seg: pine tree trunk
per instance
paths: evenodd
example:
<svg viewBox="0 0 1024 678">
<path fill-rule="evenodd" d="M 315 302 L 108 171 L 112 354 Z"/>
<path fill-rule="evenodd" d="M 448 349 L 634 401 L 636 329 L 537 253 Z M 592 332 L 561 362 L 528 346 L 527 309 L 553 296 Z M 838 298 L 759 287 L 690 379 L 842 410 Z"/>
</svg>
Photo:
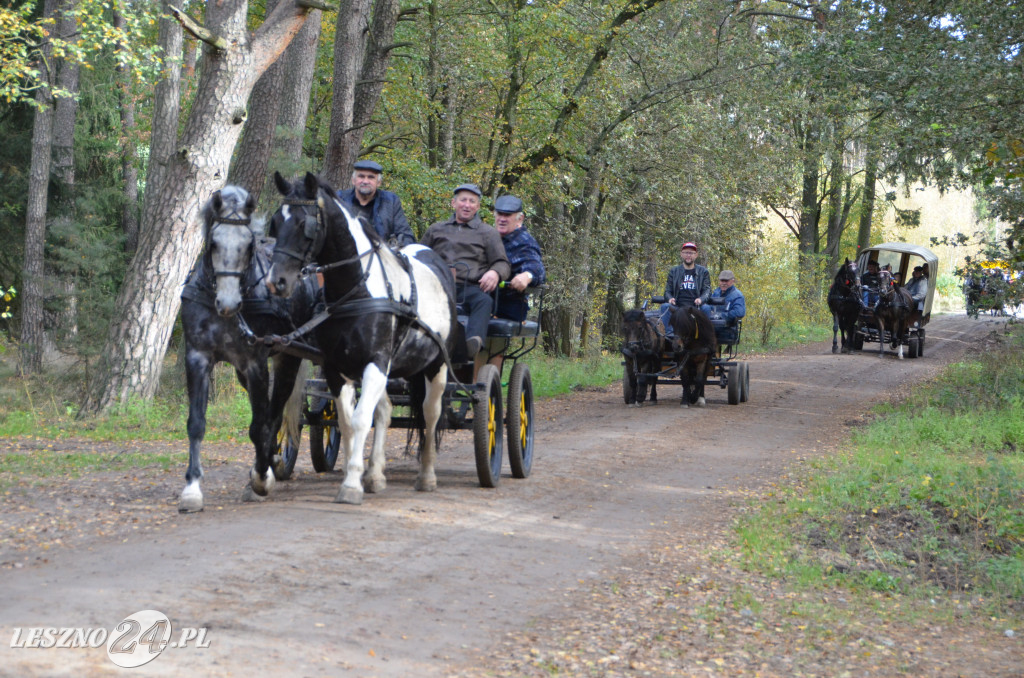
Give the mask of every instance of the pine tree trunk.
<svg viewBox="0 0 1024 678">
<path fill-rule="evenodd" d="M 169 157 L 158 189 L 152 201 L 151 221 L 144 222 L 139 247 L 115 303 L 112 326 L 79 416 L 94 414 L 133 397 L 150 398 L 158 388 L 163 358 L 180 304 L 180 288 L 202 245 L 199 224 L 199 207 L 224 184 L 231 155 L 241 131 L 245 104 L 257 79 L 281 55 L 306 18 L 306 9 L 283 2 L 253 35 L 245 27 L 247 3 L 243 0 L 227 0 L 206 5 L 206 28 L 232 45 L 224 51 L 205 46 L 196 96 L 177 151 Z"/>
<path fill-rule="evenodd" d="M 352 149 L 349 144 L 354 120 L 356 86 L 362 69 L 365 43 L 365 31 L 369 25 L 370 9 L 370 0 L 343 0 L 339 6 L 334 49 L 333 93 L 329 139 L 322 176 L 327 182 L 337 187 L 348 187 L 352 165 L 358 154 L 358 148 Z"/>
<path fill-rule="evenodd" d="M 303 152 L 303 145 L 316 62 L 316 56 L 321 30 L 322 11 L 314 10 L 287 50 L 285 56 L 285 74 L 279 111 L 278 128 L 275 138 L 275 151 L 272 157 L 284 166 L 282 172 L 288 176 L 296 175 Z"/>
<path fill-rule="evenodd" d="M 125 141 L 122 147 L 121 161 L 122 165 L 122 198 L 123 202 L 121 226 L 125 239 L 125 251 L 133 254 L 137 248 L 139 225 L 138 177 L 136 145 L 137 131 L 135 119 L 135 109 L 129 73 L 119 65 L 117 71 L 117 83 L 122 137 Z M 126 22 L 121 12 L 114 12 L 114 28 L 124 28 Z"/>
<path fill-rule="evenodd" d="M 53 116 L 53 104 L 49 89 L 45 84 L 53 81 L 55 74 L 43 70 L 39 78 L 43 84 L 36 93 L 36 100 L 39 105 L 35 113 L 32 141 L 32 152 L 26 209 L 25 239 L 21 297 L 21 332 L 19 350 L 19 365 L 23 375 L 41 372 L 44 341 L 44 278 L 43 274 L 48 193 L 51 163 Z M 52 49 L 49 41 L 42 44 L 42 70 L 52 65 Z M 57 7 L 57 0 L 45 0 L 44 17 L 53 17 Z"/>
</svg>

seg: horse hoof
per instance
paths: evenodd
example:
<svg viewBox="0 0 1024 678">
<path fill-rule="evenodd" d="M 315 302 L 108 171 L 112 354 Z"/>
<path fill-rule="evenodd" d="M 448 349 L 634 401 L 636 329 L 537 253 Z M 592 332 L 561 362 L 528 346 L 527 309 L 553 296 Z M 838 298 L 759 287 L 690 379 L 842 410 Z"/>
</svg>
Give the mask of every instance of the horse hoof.
<svg viewBox="0 0 1024 678">
<path fill-rule="evenodd" d="M 243 491 L 241 498 L 241 502 L 261 502 L 266 501 L 266 496 L 261 496 L 255 491 L 251 485 L 248 485 Z"/>
<path fill-rule="evenodd" d="M 422 492 L 432 492 L 437 490 L 437 484 L 436 477 L 431 479 L 425 479 L 417 476 L 414 486 L 414 490 Z"/>
<path fill-rule="evenodd" d="M 268 467 L 265 478 L 260 477 L 255 468 L 250 469 L 250 485 L 253 491 L 258 495 L 264 497 L 268 495 L 273 487 L 275 482 L 275 477 Z"/>
<path fill-rule="evenodd" d="M 706 402 L 704 397 L 700 397 L 697 401 L 696 405 L 698 408 L 702 408 L 706 407 Z"/>
<path fill-rule="evenodd" d="M 681 402 L 680 405 L 681 408 L 688 408 L 690 407 L 689 403 L 685 402 Z"/>
<path fill-rule="evenodd" d="M 378 493 L 382 492 L 386 489 L 387 483 L 385 478 L 383 476 L 379 477 L 365 477 L 363 483 L 365 492 L 370 493 Z"/>
<path fill-rule="evenodd" d="M 336 503 L 359 505 L 363 504 L 364 491 L 360 489 L 342 486 L 334 501 Z"/>
<path fill-rule="evenodd" d="M 189 513 L 202 512 L 204 509 L 203 499 L 201 493 L 197 496 L 187 496 L 183 493 L 179 500 L 178 509 L 179 513 Z"/>
<path fill-rule="evenodd" d="M 839 352 L 838 348 L 835 346 L 833 346 L 832 349 L 832 353 L 835 354 Z"/>
</svg>

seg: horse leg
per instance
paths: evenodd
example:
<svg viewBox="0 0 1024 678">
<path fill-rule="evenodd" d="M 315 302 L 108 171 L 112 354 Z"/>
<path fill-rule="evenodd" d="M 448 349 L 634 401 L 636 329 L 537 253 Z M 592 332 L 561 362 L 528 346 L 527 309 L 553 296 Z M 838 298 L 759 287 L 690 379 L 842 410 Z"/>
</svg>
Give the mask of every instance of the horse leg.
<svg viewBox="0 0 1024 678">
<path fill-rule="evenodd" d="M 179 512 L 186 513 L 203 511 L 204 505 L 200 482 L 203 474 L 200 455 L 200 446 L 205 435 L 206 421 L 206 413 L 210 381 L 209 377 L 213 364 L 209 357 L 199 352 L 186 348 L 186 367 L 187 389 L 189 397 L 189 413 L 187 423 L 187 429 L 189 441 L 189 462 L 185 476 L 186 484 L 180 495 L 178 508 Z"/>
<path fill-rule="evenodd" d="M 373 415 L 380 400 L 386 394 L 387 376 L 373 362 L 364 368 L 361 383 L 361 395 L 352 413 L 351 422 L 352 435 L 349 445 L 345 479 L 335 499 L 335 503 L 361 504 L 363 500 L 362 476 L 364 471 L 363 450 L 372 422 Z M 340 396 L 338 406 L 340 411 L 342 405 Z"/>
<path fill-rule="evenodd" d="M 244 370 L 245 378 L 244 383 L 248 392 L 252 416 L 249 429 L 249 435 L 255 449 L 255 463 L 250 472 L 250 485 L 252 492 L 261 497 L 267 496 L 273 487 L 276 479 L 270 467 L 271 458 L 269 408 L 269 374 L 265 354 L 262 360 L 257 359 Z M 243 496 L 243 500 L 251 499 L 246 492 Z"/>
<path fill-rule="evenodd" d="M 657 382 L 657 377 L 654 378 L 650 385 L 650 400 L 652 405 L 657 405 L 657 392 L 656 388 Z M 650 365 L 650 372 L 655 375 L 661 371 L 660 358 L 655 356 Z"/>
<path fill-rule="evenodd" d="M 384 470 L 386 461 L 385 446 L 387 431 L 390 425 L 392 410 L 392 404 L 386 392 L 375 407 L 373 423 L 374 429 L 372 449 L 368 465 L 363 480 L 364 490 L 369 493 L 376 493 L 383 492 L 386 488 L 386 481 Z"/>
<path fill-rule="evenodd" d="M 840 327 L 838 317 L 834 312 L 833 314 L 833 334 L 832 353 L 835 354 L 838 352 L 837 335 L 840 331 Z M 845 349 L 845 337 L 842 342 Z"/>
<path fill-rule="evenodd" d="M 884 336 L 885 326 L 884 322 L 879 318 L 876 311 L 876 322 L 878 330 L 878 338 L 879 344 L 878 357 L 882 358 L 884 354 L 884 350 L 885 340 Z"/>
<path fill-rule="evenodd" d="M 702 408 L 706 407 L 705 392 L 706 377 L 708 362 L 708 358 L 706 357 L 698 362 L 695 375 L 696 381 L 692 402 L 695 403 L 698 408 Z"/>
<path fill-rule="evenodd" d="M 423 433 L 423 445 L 420 451 L 420 471 L 415 482 L 415 490 L 428 492 L 436 490 L 437 483 L 435 471 L 435 465 L 437 453 L 437 425 L 442 412 L 443 398 L 447 381 L 447 366 L 442 364 L 434 378 L 426 380 L 426 392 L 423 404 L 423 412 L 425 427 Z"/>
</svg>

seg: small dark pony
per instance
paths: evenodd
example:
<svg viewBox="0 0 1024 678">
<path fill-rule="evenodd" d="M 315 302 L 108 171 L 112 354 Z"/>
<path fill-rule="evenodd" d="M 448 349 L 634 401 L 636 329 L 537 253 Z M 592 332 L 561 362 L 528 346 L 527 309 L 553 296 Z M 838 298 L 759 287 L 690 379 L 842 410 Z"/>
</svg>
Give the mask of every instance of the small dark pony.
<svg viewBox="0 0 1024 678">
<path fill-rule="evenodd" d="M 712 322 L 706 314 L 694 307 L 671 307 L 671 323 L 674 333 L 671 343 L 683 385 L 683 392 L 680 405 L 684 407 L 695 405 L 700 408 L 706 406 L 705 395 L 706 378 L 711 359 L 717 355 L 718 343 Z"/>
<path fill-rule="evenodd" d="M 884 349 L 885 330 L 889 330 L 890 346 L 894 349 L 898 349 L 898 358 L 903 360 L 903 341 L 907 334 L 910 318 L 915 306 L 910 294 L 905 288 L 893 284 L 891 271 L 883 269 L 879 274 L 879 301 L 874 311 L 874 316 L 879 330 L 879 357 L 883 357 Z"/>
<path fill-rule="evenodd" d="M 829 308 L 833 318 L 833 336 L 832 353 L 840 353 L 840 347 L 836 337 L 841 337 L 841 353 L 851 353 L 859 315 L 862 308 L 860 284 L 855 263 L 847 258 L 839 269 L 829 290 L 827 299 Z"/>
<path fill-rule="evenodd" d="M 655 374 L 661 371 L 661 355 L 668 347 L 663 324 L 659 318 L 648 318 L 643 309 L 632 309 L 624 314 L 621 331 L 623 338 L 623 344 L 620 350 L 625 357 L 624 382 L 624 398 L 627 405 L 640 407 L 647 398 L 648 381 L 644 378 L 637 378 L 638 373 Z M 650 404 L 657 404 L 656 379 L 650 383 Z"/>
</svg>

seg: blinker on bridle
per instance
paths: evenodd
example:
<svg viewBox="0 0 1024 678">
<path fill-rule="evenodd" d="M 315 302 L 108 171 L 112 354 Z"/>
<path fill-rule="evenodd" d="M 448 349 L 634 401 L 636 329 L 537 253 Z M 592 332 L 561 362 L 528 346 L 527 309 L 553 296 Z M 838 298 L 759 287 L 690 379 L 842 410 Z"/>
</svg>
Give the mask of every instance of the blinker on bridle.
<svg viewBox="0 0 1024 678">
<path fill-rule="evenodd" d="M 304 213 L 303 224 L 303 235 L 309 241 L 304 252 L 300 253 L 281 246 L 275 246 L 275 253 L 279 253 L 299 261 L 304 265 L 311 262 L 315 251 L 322 245 L 322 241 L 325 236 L 325 232 L 320 226 L 319 216 L 320 212 L 317 200 L 291 199 L 285 199 L 281 205 L 304 207 L 318 206 L 315 214 Z"/>
</svg>

